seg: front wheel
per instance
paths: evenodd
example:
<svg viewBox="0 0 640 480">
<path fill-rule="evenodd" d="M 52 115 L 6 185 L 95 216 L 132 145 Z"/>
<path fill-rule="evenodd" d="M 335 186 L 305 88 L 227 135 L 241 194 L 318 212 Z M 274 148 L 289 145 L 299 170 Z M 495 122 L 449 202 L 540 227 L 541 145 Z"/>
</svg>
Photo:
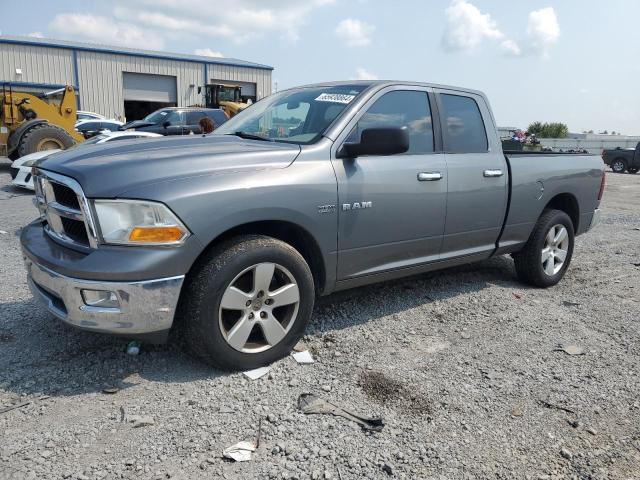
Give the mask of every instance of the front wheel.
<svg viewBox="0 0 640 480">
<path fill-rule="evenodd" d="M 639 167 L 629 167 L 628 170 L 628 172 L 632 174 L 636 174 L 640 169 Z"/>
<path fill-rule="evenodd" d="M 614 160 L 611 164 L 611 169 L 616 173 L 624 173 L 627 167 L 625 161 L 619 158 Z"/>
<path fill-rule="evenodd" d="M 284 242 L 265 236 L 243 236 L 230 240 L 210 252 L 202 259 L 189 276 L 181 303 L 179 320 L 184 330 L 187 348 L 206 363 L 224 370 L 247 370 L 268 364 L 287 355 L 304 332 L 312 313 L 315 297 L 313 276 L 305 260 L 299 252 Z"/>
<path fill-rule="evenodd" d="M 575 238 L 573 224 L 570 218 L 565 212 L 558 210 L 545 210 L 539 219 L 529 239 L 522 250 L 513 255 L 517 274 L 520 280 L 531 285 L 545 288 L 557 284 L 563 277 L 571 261 Z"/>
</svg>

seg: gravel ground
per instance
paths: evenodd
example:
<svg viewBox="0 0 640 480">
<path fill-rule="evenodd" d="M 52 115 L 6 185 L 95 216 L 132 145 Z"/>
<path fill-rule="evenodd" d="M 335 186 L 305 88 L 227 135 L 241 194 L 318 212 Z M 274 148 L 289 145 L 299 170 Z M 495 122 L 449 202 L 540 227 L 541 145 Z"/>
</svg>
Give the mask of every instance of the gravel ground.
<svg viewBox="0 0 640 480">
<path fill-rule="evenodd" d="M 29 196 L 10 187 L 7 163 L 0 165 L 0 240 L 2 244 L 0 310 L 0 479 L 43 478 L 241 479 L 264 478 L 304 479 L 419 478 L 640 478 L 640 176 L 608 174 L 602 225 L 578 239 L 572 266 L 559 286 L 546 290 L 529 289 L 516 281 L 512 260 L 506 257 L 435 273 L 335 294 L 319 301 L 305 341 L 318 362 L 299 366 L 289 357 L 273 365 L 271 373 L 253 382 L 243 375 L 216 372 L 189 358 L 173 345 L 143 348 L 139 357 L 124 354 L 125 341 L 68 329 L 35 305 L 26 287 L 17 230 L 36 215 Z M 347 419 L 325 415 L 302 415 L 296 407 L 299 394 L 309 392 L 368 416 L 383 416 L 386 425 L 380 433 L 365 432 Z M 263 417 L 261 443 L 250 462 L 236 463 L 222 459 L 223 448 L 254 436 Z M 580 346 L 586 354 L 572 356 L 556 349 L 559 344 Z M 134 427 L 135 417 L 150 417 L 152 425 Z M 102 392 L 108 385 L 120 389 L 114 394 Z M 1 409 L 30 402 L 9 412 Z"/>
</svg>

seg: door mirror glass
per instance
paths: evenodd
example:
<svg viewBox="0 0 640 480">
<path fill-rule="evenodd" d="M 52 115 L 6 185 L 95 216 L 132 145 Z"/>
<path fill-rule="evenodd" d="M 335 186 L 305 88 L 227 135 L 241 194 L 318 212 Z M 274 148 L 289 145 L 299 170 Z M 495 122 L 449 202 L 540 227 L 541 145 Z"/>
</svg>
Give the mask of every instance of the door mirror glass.
<svg viewBox="0 0 640 480">
<path fill-rule="evenodd" d="M 365 155 L 391 155 L 405 153 L 409 150 L 410 141 L 408 132 L 406 128 L 390 127 L 382 127 L 378 128 L 369 128 L 362 130 L 359 143 L 345 143 L 338 154 L 338 158 L 354 158 Z"/>
</svg>

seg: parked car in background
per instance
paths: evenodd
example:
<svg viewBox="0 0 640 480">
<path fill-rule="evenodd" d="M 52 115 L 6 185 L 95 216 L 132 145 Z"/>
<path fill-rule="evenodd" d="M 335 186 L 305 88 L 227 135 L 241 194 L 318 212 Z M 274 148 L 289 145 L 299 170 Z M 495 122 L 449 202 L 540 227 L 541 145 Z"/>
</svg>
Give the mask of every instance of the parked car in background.
<svg viewBox="0 0 640 480">
<path fill-rule="evenodd" d="M 99 120 L 106 119 L 106 117 L 100 114 L 92 112 L 86 111 L 79 111 L 81 110 L 77 111 L 77 121 L 84 120 Z"/>
<path fill-rule="evenodd" d="M 609 165 L 612 170 L 617 173 L 623 173 L 627 171 L 632 174 L 634 174 L 640 171 L 640 141 L 634 149 L 624 149 L 620 148 L 603 150 L 602 154 L 602 158 L 605 164 Z"/>
<path fill-rule="evenodd" d="M 199 122 L 202 118 L 207 117 L 213 121 L 215 129 L 229 120 L 226 114 L 222 109 L 213 109 L 193 107 L 172 107 L 161 109 L 149 115 L 142 120 L 138 120 L 127 123 L 120 128 L 122 130 L 131 130 L 144 131 L 156 133 L 163 135 L 179 135 L 198 134 L 202 133 Z"/>
<path fill-rule="evenodd" d="M 66 151 L 42 160 L 34 168 L 39 219 L 21 229 L 21 241 L 31 292 L 54 316 L 78 328 L 155 341 L 165 340 L 173 325 L 182 327 L 186 345 L 203 360 L 218 368 L 247 370 L 268 364 L 288 354 L 306 330 L 317 295 L 509 254 L 514 257 L 516 273 L 525 284 L 547 288 L 562 280 L 574 252 L 574 239 L 597 225 L 605 178 L 602 161 L 597 155 L 502 151 L 487 98 L 479 91 L 413 82 L 362 81 L 320 84 L 280 91 L 244 110 L 209 135 L 158 139 L 85 151 Z"/>
<path fill-rule="evenodd" d="M 86 119 L 88 120 L 82 120 L 76 123 L 75 128 L 78 132 L 82 133 L 86 139 L 91 138 L 101 132 L 108 131 L 118 131 L 123 124 L 124 123 L 114 119 L 104 120 Z"/>
<path fill-rule="evenodd" d="M 12 185 L 30 190 L 34 190 L 33 180 L 31 174 L 32 166 L 39 160 L 61 151 L 57 149 L 55 150 L 40 151 L 22 157 L 14 161 L 10 168 L 12 179 Z M 81 143 L 76 144 L 69 148 L 78 149 L 93 145 L 117 141 L 157 137 L 161 137 L 161 135 L 148 132 L 143 132 L 130 131 L 126 132 L 104 132 L 92 138 Z"/>
</svg>

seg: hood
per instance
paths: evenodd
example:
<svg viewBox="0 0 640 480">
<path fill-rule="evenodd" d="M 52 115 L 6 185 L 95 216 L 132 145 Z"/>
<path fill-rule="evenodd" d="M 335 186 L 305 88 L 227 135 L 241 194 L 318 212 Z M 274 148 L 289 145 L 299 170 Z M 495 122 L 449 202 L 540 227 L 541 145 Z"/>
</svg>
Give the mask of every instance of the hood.
<svg viewBox="0 0 640 480">
<path fill-rule="evenodd" d="M 154 123 L 149 121 L 141 120 L 137 120 L 126 123 L 119 127 L 119 130 L 125 130 L 139 128 L 148 126 L 157 125 Z"/>
<path fill-rule="evenodd" d="M 300 152 L 298 145 L 242 139 L 234 136 L 211 135 L 203 136 L 190 136 L 151 138 L 138 140 L 113 142 L 64 151 L 40 161 L 37 167 L 71 177 L 78 181 L 88 197 L 112 198 L 125 191 L 133 191 L 143 185 L 193 176 L 240 172 L 250 170 L 284 168 L 291 164 Z"/>
</svg>

